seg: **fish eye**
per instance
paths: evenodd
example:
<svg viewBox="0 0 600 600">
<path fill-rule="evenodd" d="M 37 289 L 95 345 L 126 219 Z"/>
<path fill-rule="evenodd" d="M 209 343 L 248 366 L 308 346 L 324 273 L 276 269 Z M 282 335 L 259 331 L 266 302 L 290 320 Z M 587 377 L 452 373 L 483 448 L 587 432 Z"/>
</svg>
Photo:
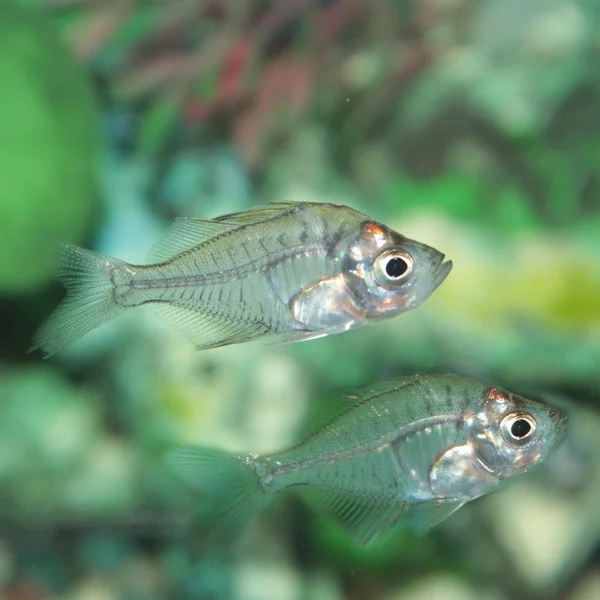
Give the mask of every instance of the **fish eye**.
<svg viewBox="0 0 600 600">
<path fill-rule="evenodd" d="M 387 251 L 378 256 L 375 262 L 375 270 L 377 278 L 382 285 L 389 285 L 404 280 L 412 271 L 414 263 L 412 257 L 406 253 L 398 251 Z"/>
<path fill-rule="evenodd" d="M 396 256 L 389 259 L 385 266 L 386 274 L 391 278 L 395 279 L 403 275 L 409 268 L 407 262 L 401 257 Z"/>
<path fill-rule="evenodd" d="M 532 431 L 532 427 L 529 421 L 525 419 L 517 419 L 512 423 L 511 428 L 511 432 L 512 436 L 516 438 L 521 439 L 526 436 Z"/>
<path fill-rule="evenodd" d="M 526 413 L 513 413 L 503 418 L 501 425 L 501 430 L 504 440 L 511 445 L 524 445 L 529 441 L 535 432 L 537 425 L 535 418 L 531 415 Z"/>
</svg>

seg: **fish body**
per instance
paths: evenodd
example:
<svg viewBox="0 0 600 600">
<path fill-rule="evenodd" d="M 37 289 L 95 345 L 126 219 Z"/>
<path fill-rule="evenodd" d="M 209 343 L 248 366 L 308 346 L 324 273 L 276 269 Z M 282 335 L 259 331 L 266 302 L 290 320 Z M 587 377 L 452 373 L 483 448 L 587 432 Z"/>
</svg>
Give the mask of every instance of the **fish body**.
<svg viewBox="0 0 600 600">
<path fill-rule="evenodd" d="M 468 378 L 452 375 L 415 375 L 376 386 L 355 397 L 351 407 L 292 449 L 269 456 L 236 457 L 218 450 L 202 449 L 183 449 L 172 452 L 169 460 L 176 470 L 191 483 L 209 491 L 215 482 L 227 479 L 229 495 L 224 502 L 223 530 L 240 531 L 250 518 L 281 492 L 289 489 L 302 490 L 324 503 L 338 516 L 358 544 L 366 544 L 378 539 L 400 521 L 418 531 L 426 530 L 442 520 L 465 503 L 496 490 L 504 480 L 525 472 L 530 466 L 543 460 L 562 438 L 568 418 L 559 410 Z"/>
<path fill-rule="evenodd" d="M 151 253 L 154 265 L 133 265 L 66 244 L 59 277 L 67 287 L 67 298 L 42 327 L 34 339 L 34 346 L 50 355 L 102 323 L 117 316 L 124 310 L 146 304 L 153 304 L 199 348 L 208 348 L 243 342 L 271 335 L 279 335 L 283 341 L 301 341 L 344 331 L 415 308 L 434 292 L 450 271 L 452 264 L 437 250 L 405 237 L 352 208 L 323 203 L 282 203 L 268 205 L 206 221 L 197 219 L 178 219 Z"/>
</svg>

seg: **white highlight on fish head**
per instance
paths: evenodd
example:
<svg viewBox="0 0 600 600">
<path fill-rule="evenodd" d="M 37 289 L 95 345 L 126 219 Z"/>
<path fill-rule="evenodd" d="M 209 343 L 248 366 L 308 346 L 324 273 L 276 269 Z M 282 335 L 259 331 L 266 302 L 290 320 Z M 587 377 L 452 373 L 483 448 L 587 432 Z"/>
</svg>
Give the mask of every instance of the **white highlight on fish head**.
<svg viewBox="0 0 600 600">
<path fill-rule="evenodd" d="M 429 478 L 431 489 L 438 497 L 462 501 L 469 501 L 493 491 L 499 485 L 499 479 L 478 460 L 473 443 L 451 447 L 440 455 L 431 468 Z"/>
<path fill-rule="evenodd" d="M 295 319 L 309 328 L 316 330 L 324 330 L 328 333 L 336 333 L 351 329 L 364 320 L 364 316 L 353 302 L 353 298 L 347 287 L 347 283 L 343 274 L 332 277 L 327 277 L 298 293 L 290 302 L 290 311 Z"/>
</svg>

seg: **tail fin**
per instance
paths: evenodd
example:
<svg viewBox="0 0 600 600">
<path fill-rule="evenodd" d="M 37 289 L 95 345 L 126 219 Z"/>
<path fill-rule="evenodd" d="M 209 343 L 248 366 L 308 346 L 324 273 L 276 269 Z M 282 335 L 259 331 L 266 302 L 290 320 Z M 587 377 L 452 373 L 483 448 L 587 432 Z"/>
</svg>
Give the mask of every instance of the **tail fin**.
<svg viewBox="0 0 600 600">
<path fill-rule="evenodd" d="M 222 450 L 198 447 L 200 448 L 181 448 L 168 453 L 167 460 L 175 471 L 191 484 L 217 499 L 219 503 L 218 520 L 213 527 L 211 545 L 225 547 L 236 539 L 251 521 L 266 505 L 269 494 L 255 469 L 256 463 L 251 457 L 242 457 L 230 454 Z M 268 476 L 263 479 L 268 481 L 273 478 Z"/>
<path fill-rule="evenodd" d="M 111 280 L 111 275 L 114 269 L 126 264 L 122 261 L 104 256 L 68 243 L 61 243 L 56 278 L 65 284 L 67 291 L 66 298 L 36 333 L 31 350 L 41 349 L 48 357 L 103 323 L 116 317 L 124 309 L 115 302 L 113 295 L 114 286 Z"/>
</svg>

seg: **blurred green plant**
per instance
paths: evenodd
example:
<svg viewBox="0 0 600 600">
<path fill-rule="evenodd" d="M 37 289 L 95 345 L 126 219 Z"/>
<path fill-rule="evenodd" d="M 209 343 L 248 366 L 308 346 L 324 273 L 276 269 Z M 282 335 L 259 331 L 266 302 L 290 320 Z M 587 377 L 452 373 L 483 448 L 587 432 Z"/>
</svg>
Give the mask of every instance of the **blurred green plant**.
<svg viewBox="0 0 600 600">
<path fill-rule="evenodd" d="M 0 121 L 0 140 L 3 146 L 0 174 L 0 291 L 9 293 L 29 291 L 38 288 L 49 280 L 52 267 L 44 259 L 47 250 L 41 240 L 45 236 L 75 241 L 80 240 L 91 219 L 97 182 L 96 172 L 100 143 L 97 107 L 88 78 L 56 37 L 53 30 L 36 16 L 9 1 L 0 4 L 0 79 L 2 83 Z"/>
<path fill-rule="evenodd" d="M 596 177 L 598 124 L 595 108 L 600 100 L 600 81 L 594 68 L 600 51 L 596 36 L 600 22 L 600 11 L 588 0 L 528 4 L 515 0 L 483 3 L 398 0 L 370 3 L 365 0 L 264 0 L 260 2 L 227 2 L 195 0 L 161 3 L 115 0 L 53 0 L 48 7 L 78 56 L 105 80 L 113 102 L 130 107 L 141 117 L 135 139 L 139 152 L 152 154 L 189 143 L 210 145 L 216 140 L 232 140 L 249 168 L 260 174 L 271 171 L 281 148 L 290 151 L 309 126 L 319 133 L 331 180 L 333 170 L 357 182 L 374 201 L 382 196 L 399 207 L 435 206 L 459 219 L 486 221 L 508 228 L 529 229 L 543 223 L 562 226 L 600 212 L 600 180 Z M 310 164 L 315 150 L 309 143 L 295 162 Z"/>
</svg>

